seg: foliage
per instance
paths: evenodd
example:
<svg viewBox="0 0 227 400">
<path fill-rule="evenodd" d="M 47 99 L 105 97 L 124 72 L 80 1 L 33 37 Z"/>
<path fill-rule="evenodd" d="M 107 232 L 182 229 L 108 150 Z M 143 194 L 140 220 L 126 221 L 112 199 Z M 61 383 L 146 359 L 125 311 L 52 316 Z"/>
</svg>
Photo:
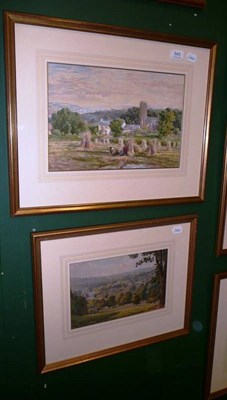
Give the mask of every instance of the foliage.
<svg viewBox="0 0 227 400">
<path fill-rule="evenodd" d="M 98 126 L 96 125 L 89 125 L 88 127 L 90 131 L 92 134 L 93 135 L 97 135 L 98 131 Z"/>
<path fill-rule="evenodd" d="M 115 119 L 110 122 L 110 126 L 113 136 L 115 136 L 116 137 L 121 135 L 123 130 L 122 127 L 124 121 L 122 119 L 118 118 L 119 119 Z"/>
<path fill-rule="evenodd" d="M 140 123 L 140 111 L 139 107 L 131 107 L 126 111 L 121 114 L 121 118 L 127 123 L 125 124 L 132 124 L 139 125 Z"/>
<path fill-rule="evenodd" d="M 174 133 L 174 123 L 176 119 L 176 117 L 175 113 L 172 109 L 168 108 L 165 108 L 167 109 L 161 111 L 159 114 L 158 130 L 160 135 L 162 136 L 166 136 L 170 135 Z"/>
<path fill-rule="evenodd" d="M 155 110 L 151 108 L 147 110 L 147 116 L 150 117 L 158 117 L 158 114 L 156 110 L 155 112 Z"/>
<path fill-rule="evenodd" d="M 133 296 L 132 301 L 133 304 L 139 304 L 141 300 L 140 295 L 137 293 L 136 292 Z"/>
<path fill-rule="evenodd" d="M 173 122 L 174 126 L 174 133 L 177 134 L 180 132 L 181 132 L 182 126 L 182 111 L 181 111 L 177 109 L 172 110 L 174 111 L 175 115 L 175 121 Z"/>
<path fill-rule="evenodd" d="M 106 301 L 106 306 L 108 307 L 112 307 L 116 305 L 116 302 L 115 295 L 110 295 Z"/>
<path fill-rule="evenodd" d="M 51 120 L 53 131 L 57 130 L 61 132 L 62 133 L 67 134 L 71 133 L 72 134 L 77 134 L 81 132 L 86 129 L 86 125 L 81 115 L 76 112 L 71 111 L 70 109 L 66 107 L 59 110 L 55 113 L 52 114 Z"/>
<path fill-rule="evenodd" d="M 128 304 L 132 302 L 132 292 L 128 290 L 129 291 L 124 292 L 126 293 L 121 292 L 118 300 L 120 305 Z"/>
<path fill-rule="evenodd" d="M 52 129 L 52 132 L 51 133 L 56 136 L 60 136 L 61 134 L 60 130 L 56 129 Z"/>
<path fill-rule="evenodd" d="M 71 291 L 71 306 L 72 312 L 76 315 L 83 315 L 88 313 L 88 305 L 85 296 L 81 295 Z"/>
<path fill-rule="evenodd" d="M 161 249 L 163 250 L 158 250 L 149 252 L 145 252 L 140 255 L 138 254 L 131 255 L 131 258 L 139 258 L 139 259 L 136 263 L 137 267 L 145 263 L 156 261 L 156 277 L 160 286 L 160 305 L 164 305 L 165 301 L 165 289 L 166 283 L 167 261 L 168 253 L 167 249 Z"/>
</svg>

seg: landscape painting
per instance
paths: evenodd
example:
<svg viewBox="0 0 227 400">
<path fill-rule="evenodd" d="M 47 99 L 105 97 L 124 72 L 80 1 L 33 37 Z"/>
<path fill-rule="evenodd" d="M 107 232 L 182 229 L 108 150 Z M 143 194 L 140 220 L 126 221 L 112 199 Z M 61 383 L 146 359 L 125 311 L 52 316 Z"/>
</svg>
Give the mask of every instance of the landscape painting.
<svg viewBox="0 0 227 400">
<path fill-rule="evenodd" d="M 70 264 L 70 294 L 71 316 L 71 329 L 79 328 L 105 322 L 127 317 L 160 309 L 165 307 L 166 299 L 166 284 L 168 253 L 168 249 L 157 250 L 134 254 L 74 263 Z"/>
<path fill-rule="evenodd" d="M 81 171 L 104 170 L 136 169 L 179 168 L 180 164 L 182 137 L 183 115 L 185 87 L 185 75 L 183 74 L 116 68 L 58 63 L 48 63 L 48 164 L 49 172 L 62 171 Z"/>
</svg>

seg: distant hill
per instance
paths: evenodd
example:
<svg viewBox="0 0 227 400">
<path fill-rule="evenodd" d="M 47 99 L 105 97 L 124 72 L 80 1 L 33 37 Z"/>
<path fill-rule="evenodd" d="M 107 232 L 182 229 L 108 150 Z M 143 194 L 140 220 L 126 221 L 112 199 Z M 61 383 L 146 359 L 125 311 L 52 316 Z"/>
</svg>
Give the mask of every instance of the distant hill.
<svg viewBox="0 0 227 400">
<path fill-rule="evenodd" d="M 148 274 L 153 274 L 155 270 L 155 267 L 151 268 L 151 267 L 141 269 L 136 267 L 133 271 L 120 274 L 114 274 L 105 276 L 95 277 L 82 278 L 70 277 L 70 286 L 72 291 L 82 291 L 86 288 L 87 290 L 91 290 L 95 287 L 98 287 L 108 285 L 113 285 L 122 281 L 127 282 L 132 282 L 138 280 L 144 280 Z"/>
<path fill-rule="evenodd" d="M 98 123 L 101 119 L 110 121 L 115 119 L 120 118 L 121 114 L 126 110 L 120 109 L 122 110 L 118 110 L 110 109 L 112 110 L 108 110 L 98 111 L 85 113 L 84 112 L 83 117 L 87 122 L 92 123 Z"/>
<path fill-rule="evenodd" d="M 92 112 L 92 108 L 85 108 L 87 109 L 82 108 L 79 106 L 74 104 L 62 103 L 54 102 L 50 102 L 49 104 L 49 108 L 48 113 L 50 118 L 52 114 L 64 108 L 69 108 L 71 111 L 80 113 L 81 114 Z"/>
<path fill-rule="evenodd" d="M 109 110 L 103 110 L 99 111 L 95 110 L 91 107 L 83 108 L 75 104 L 71 104 L 54 102 L 50 102 L 49 105 L 49 111 L 48 109 L 49 119 L 52 115 L 52 114 L 64 108 L 69 108 L 71 111 L 76 112 L 82 115 L 85 120 L 90 123 L 98 123 L 101 119 L 108 120 L 119 118 L 121 114 L 125 111 L 124 109 L 118 110 L 113 109 Z"/>
<path fill-rule="evenodd" d="M 111 121 L 112 120 L 124 117 L 124 114 L 127 113 L 128 108 L 117 109 L 101 110 L 95 110 L 91 107 L 83 108 L 75 104 L 62 103 L 54 102 L 50 102 L 49 105 L 48 116 L 49 114 L 49 121 L 51 118 L 52 114 L 64 108 L 68 108 L 72 111 L 81 114 L 83 118 L 87 123 L 96 124 L 102 119 Z M 160 113 L 161 109 L 155 109 L 149 108 L 148 111 L 148 117 L 151 116 L 156 116 Z"/>
</svg>

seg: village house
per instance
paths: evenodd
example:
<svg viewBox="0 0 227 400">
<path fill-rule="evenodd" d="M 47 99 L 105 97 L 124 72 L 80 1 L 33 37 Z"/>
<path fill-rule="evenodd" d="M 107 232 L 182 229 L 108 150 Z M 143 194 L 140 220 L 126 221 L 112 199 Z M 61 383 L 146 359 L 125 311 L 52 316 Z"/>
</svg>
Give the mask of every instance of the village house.
<svg viewBox="0 0 227 400">
<path fill-rule="evenodd" d="M 110 135 L 111 133 L 111 128 L 110 126 L 111 122 L 110 120 L 106 120 L 102 119 L 99 121 L 98 128 L 99 133 L 107 135 Z M 126 125 L 125 121 L 124 122 L 123 120 L 122 125 L 123 130 Z"/>
<path fill-rule="evenodd" d="M 99 133 L 109 135 L 111 133 L 110 122 L 112 121 L 106 120 L 101 119 L 99 122 L 98 127 L 98 129 Z"/>
</svg>

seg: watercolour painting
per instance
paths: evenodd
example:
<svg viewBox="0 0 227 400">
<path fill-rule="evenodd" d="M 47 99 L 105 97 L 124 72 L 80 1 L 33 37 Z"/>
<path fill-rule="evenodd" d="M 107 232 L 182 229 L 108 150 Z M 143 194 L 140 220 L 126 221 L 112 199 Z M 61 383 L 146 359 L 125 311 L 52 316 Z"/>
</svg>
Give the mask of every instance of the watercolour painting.
<svg viewBox="0 0 227 400">
<path fill-rule="evenodd" d="M 103 67 L 54 63 L 48 63 L 48 93 L 49 171 L 67 171 L 148 168 L 179 168 L 181 143 L 183 110 L 186 76 L 182 74 L 155 72 Z"/>
<path fill-rule="evenodd" d="M 70 265 L 70 287 L 71 321 L 71 329 L 73 329 L 109 321 L 155 310 L 165 307 L 166 280 L 167 268 L 168 249 L 162 249 L 160 250 L 121 256 L 84 262 L 74 263 Z"/>
</svg>

